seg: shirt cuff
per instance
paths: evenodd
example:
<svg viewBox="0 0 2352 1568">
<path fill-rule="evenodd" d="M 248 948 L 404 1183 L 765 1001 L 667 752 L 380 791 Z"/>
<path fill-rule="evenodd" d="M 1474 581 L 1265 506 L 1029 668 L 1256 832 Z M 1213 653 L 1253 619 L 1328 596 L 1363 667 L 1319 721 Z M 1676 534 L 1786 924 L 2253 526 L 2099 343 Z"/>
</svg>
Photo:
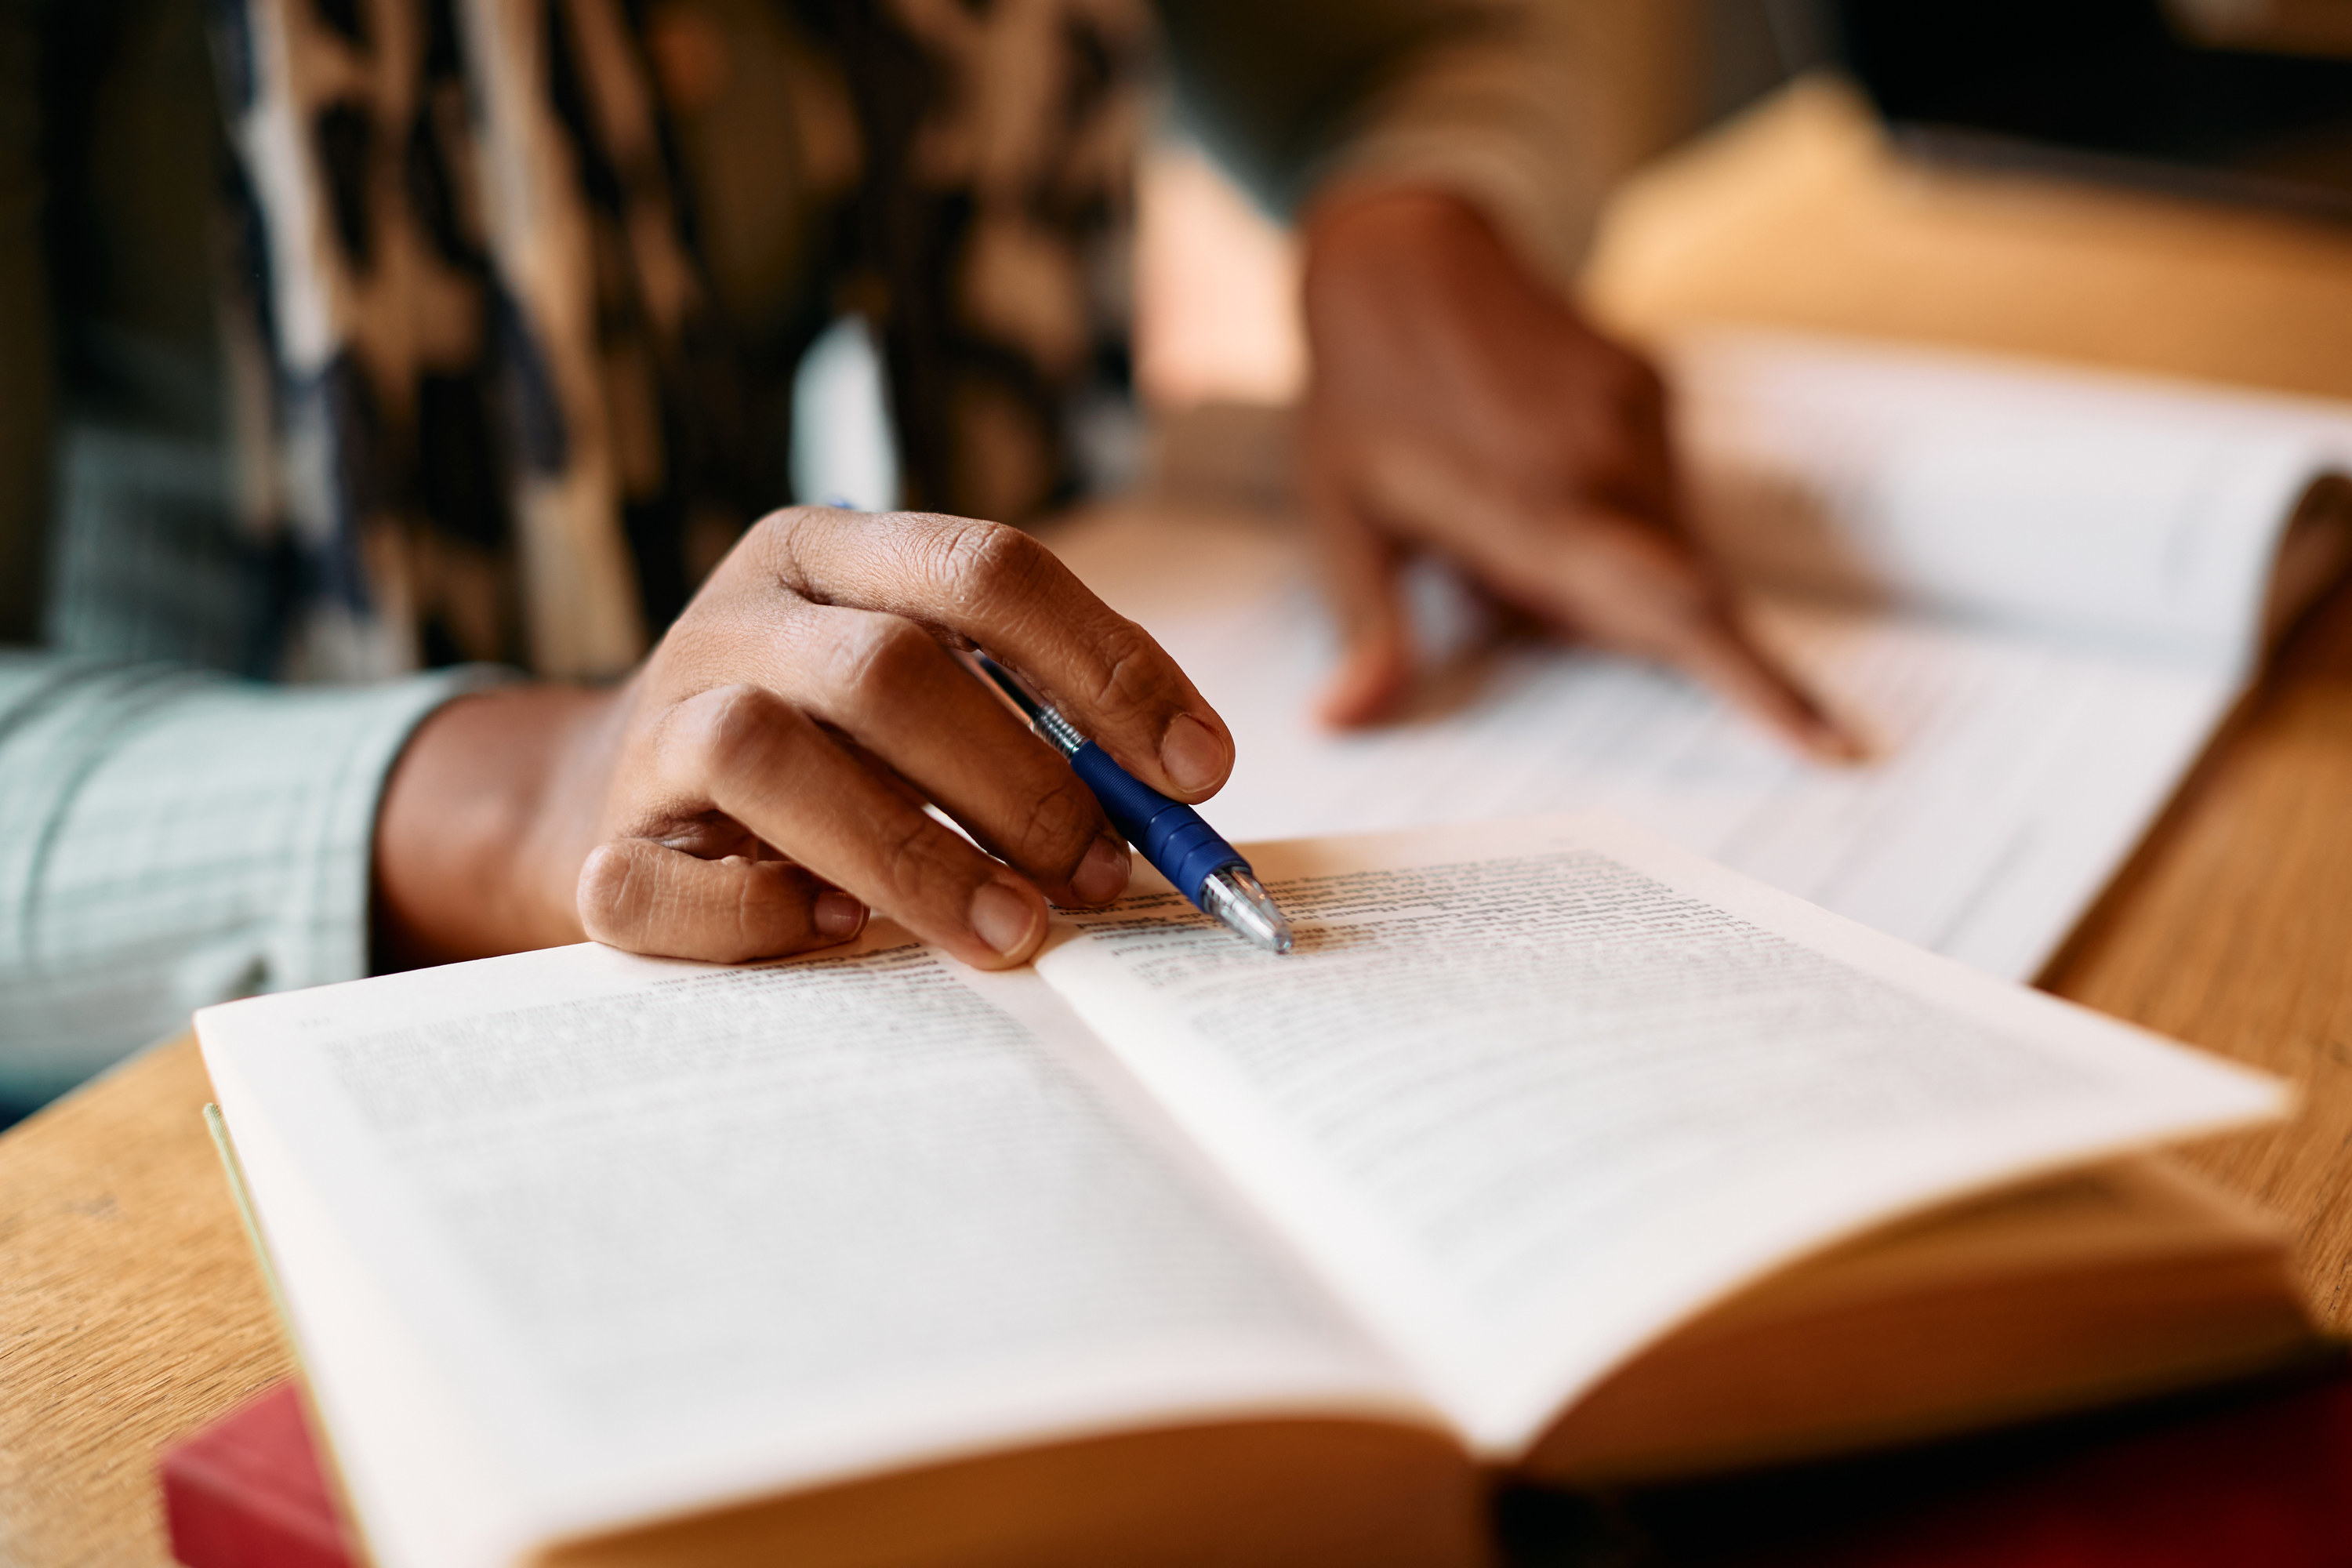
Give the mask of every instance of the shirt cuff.
<svg viewBox="0 0 2352 1568">
<path fill-rule="evenodd" d="M 477 666 L 362 688 L 268 688 L 173 668 L 40 658 L 0 665 L 0 817 L 11 825 L 0 849 L 0 1099 L 30 1105 L 59 1092 L 144 1043 L 184 1027 L 194 1008 L 240 995 L 357 978 L 367 972 L 373 835 L 384 780 L 420 721 L 449 700 L 512 677 Z"/>
<path fill-rule="evenodd" d="M 1528 22 L 1499 21 L 1490 29 L 1430 51 L 1370 101 L 1355 132 L 1317 171 L 1313 200 L 1359 187 L 1411 184 L 1452 191 L 1484 211 L 1529 266 L 1564 288 L 1571 287 L 1590 245 L 1602 200 L 1625 163 L 1605 83 L 1589 81 L 1575 41 Z"/>
</svg>

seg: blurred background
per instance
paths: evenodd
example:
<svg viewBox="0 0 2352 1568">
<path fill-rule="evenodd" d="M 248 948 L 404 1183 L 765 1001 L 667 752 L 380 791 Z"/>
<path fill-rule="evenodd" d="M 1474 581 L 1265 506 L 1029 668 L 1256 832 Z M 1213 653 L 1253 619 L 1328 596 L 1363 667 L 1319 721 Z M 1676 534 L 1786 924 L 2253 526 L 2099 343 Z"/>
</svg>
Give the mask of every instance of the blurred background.
<svg viewBox="0 0 2352 1568">
<path fill-rule="evenodd" d="M 1901 156 L 1924 168 L 1995 171 L 2336 221 L 2352 217 L 2352 5 L 2339 0 L 1993 0 L 1981 4 L 1925 4 L 1913 0 L 1617 0 L 1586 7 L 1585 43 L 1605 56 L 1598 76 L 1611 83 L 1612 161 L 1626 178 L 1679 145 L 1755 108 L 1797 79 L 1846 84 L 1862 97 Z M 1282 402 L 1294 395 L 1306 369 L 1295 314 L 1295 258 L 1280 227 L 1255 207 L 1176 124 L 1144 166 L 1141 188 L 1137 380 L 1149 403 L 1166 409 L 1206 401 Z"/>
<path fill-rule="evenodd" d="M 417 467 L 439 527 L 394 575 L 420 607 L 415 632 L 377 647 L 366 623 L 289 632 L 268 606 L 316 595 L 320 552 L 257 516 L 302 510 L 226 432 L 268 399 L 268 367 L 221 323 L 217 271 L 258 265 L 223 222 L 226 158 L 217 36 L 208 47 L 204 0 L 10 0 L 0 101 L 7 130 L 0 195 L 0 337 L 13 342 L 0 384 L 0 638 L 116 656 L 166 657 L 251 674 L 377 674 L 474 658 L 511 658 L 561 674 L 568 660 L 522 647 L 498 574 L 473 567 L 509 546 L 513 521 L 484 508 L 467 475 L 493 458 L 461 439 Z M 1576 14 L 1572 34 L 1605 98 L 1592 117 L 1598 163 L 1620 179 L 1803 80 L 1835 81 L 1881 120 L 1898 156 L 1919 165 L 1990 169 L 2338 222 L 2352 206 L 2352 5 L 2340 0 L 1993 0 L 1960 5 L 1888 0 L 1552 0 Z M 856 299 L 816 295 L 791 274 L 813 207 L 770 199 L 779 180 L 822 191 L 856 154 L 817 112 L 831 88 L 793 45 L 783 0 L 658 0 L 642 22 L 677 160 L 692 178 L 700 258 L 741 368 L 775 393 L 746 400 L 720 505 L 673 495 L 659 561 L 639 549 L 643 605 L 655 631 L 751 514 L 791 499 L 891 505 L 906 494 L 883 361 Z M 1203 404 L 1280 405 L 1305 374 L 1295 308 L 1296 258 L 1281 222 L 1205 149 L 1184 104 L 1161 102 L 1137 181 L 1131 345 L 1097 344 L 1113 394 L 1070 422 L 1078 451 L 1062 479 L 1002 476 L 1000 515 L 1021 516 L 1135 479 L 1146 462 L 1148 421 Z M 423 390 L 460 410 L 492 394 L 455 379 Z M 203 591 L 139 592 L 143 581 L 198 579 Z M 346 488 L 365 454 L 324 457 Z M 365 5 L 336 0 L 323 7 L 362 26 Z M 387 160 L 419 178 L 415 147 Z"/>
</svg>

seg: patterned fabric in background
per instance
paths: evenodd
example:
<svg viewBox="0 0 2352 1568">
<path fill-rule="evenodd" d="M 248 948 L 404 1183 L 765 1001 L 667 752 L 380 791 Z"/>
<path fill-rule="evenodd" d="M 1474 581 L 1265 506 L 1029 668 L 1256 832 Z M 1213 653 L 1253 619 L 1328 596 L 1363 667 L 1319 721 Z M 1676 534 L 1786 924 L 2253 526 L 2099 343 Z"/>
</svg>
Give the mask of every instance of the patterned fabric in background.
<svg viewBox="0 0 2352 1568">
<path fill-rule="evenodd" d="M 229 138 L 229 361 L 241 525 L 280 560 L 280 672 L 310 679 L 369 678 L 465 659 L 507 660 L 553 676 L 610 676 L 631 666 L 742 527 L 787 496 L 791 374 L 803 347 L 841 311 L 861 312 L 879 327 L 908 504 L 1018 521 L 1074 493 L 1127 398 L 1125 254 L 1153 26 L 1139 0 L 218 0 L 213 31 Z"/>
<path fill-rule="evenodd" d="M 1018 521 L 1077 485 L 1119 407 L 1127 184 L 1156 42 L 1183 128 L 1276 205 L 1366 183 L 1434 184 L 1477 202 L 1536 264 L 1567 279 L 1611 175 L 1642 142 L 1611 132 L 1635 50 L 1684 0 L 1153 0 L 1150 17 L 1109 0 L 0 0 L 0 1123 L 231 995 L 356 977 L 369 967 L 372 833 L 382 786 L 416 722 L 486 677 L 479 665 L 387 680 L 360 679 L 487 656 L 565 676 L 623 668 L 745 521 L 790 495 L 792 382 L 804 345 L 864 336 L 849 310 L 880 324 L 909 500 Z"/>
</svg>

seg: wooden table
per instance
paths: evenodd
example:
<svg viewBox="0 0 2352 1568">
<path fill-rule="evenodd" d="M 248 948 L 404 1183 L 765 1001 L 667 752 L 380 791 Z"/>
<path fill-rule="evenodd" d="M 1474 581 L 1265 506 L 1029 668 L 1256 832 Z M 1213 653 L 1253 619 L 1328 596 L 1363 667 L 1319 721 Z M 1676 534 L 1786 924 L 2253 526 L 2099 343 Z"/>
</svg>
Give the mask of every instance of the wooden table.
<svg viewBox="0 0 2352 1568">
<path fill-rule="evenodd" d="M 1667 160 L 1621 192 L 1597 244 L 1586 283 L 1596 308 L 1635 336 L 1710 320 L 1908 338 L 2352 400 L 2352 226 L 2074 184 L 2053 178 L 1922 167 L 1898 157 L 1849 89 L 1822 79 L 1798 84 L 1733 125 Z M 2310 616 L 2126 868 L 2041 980 L 2061 994 L 2283 1074 L 2304 1088 L 2302 1113 L 2283 1130 L 2195 1149 L 2192 1163 L 2294 1218 L 2310 1297 L 2329 1325 L 2352 1324 L 2352 592 Z"/>
<path fill-rule="evenodd" d="M 1709 316 L 1920 336 L 2352 397 L 2352 232 L 2021 179 L 1921 173 L 1895 162 L 1845 97 L 1808 87 L 1636 183 L 1615 207 L 1595 260 L 1592 287 L 1602 307 L 1636 331 Z M 162 1046 L 0 1138 L 0 1564 L 140 1568 L 166 1563 L 151 1477 L 155 1450 L 286 1373 L 289 1366 L 198 1116 L 208 1089 L 191 1041 Z M 2044 980 L 2058 993 L 2284 1074 L 2305 1086 L 2304 1111 L 2285 1129 L 2198 1148 L 2196 1163 L 2295 1217 L 2313 1300 L 2330 1324 L 2352 1328 L 2352 1161 L 2340 1156 L 2352 1139 L 2352 595 L 2339 595 L 2306 626 Z"/>
</svg>

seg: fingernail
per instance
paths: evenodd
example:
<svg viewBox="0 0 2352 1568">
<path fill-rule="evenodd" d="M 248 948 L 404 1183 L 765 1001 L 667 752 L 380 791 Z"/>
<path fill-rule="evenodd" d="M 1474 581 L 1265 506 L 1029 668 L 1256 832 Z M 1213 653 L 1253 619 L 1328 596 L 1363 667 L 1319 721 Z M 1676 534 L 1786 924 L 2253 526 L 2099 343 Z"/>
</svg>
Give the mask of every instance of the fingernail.
<svg viewBox="0 0 2352 1568">
<path fill-rule="evenodd" d="M 845 940 L 857 934 L 866 920 L 867 910 L 861 901 L 847 893 L 833 889 L 820 893 L 814 903 L 814 919 L 816 929 L 823 935 L 836 940 Z"/>
<path fill-rule="evenodd" d="M 972 895 L 969 914 L 971 925 L 981 940 L 998 953 L 1009 955 L 1022 949 L 1030 940 L 1038 919 L 1035 907 L 1014 889 L 994 881 L 983 885 Z"/>
<path fill-rule="evenodd" d="M 1082 901 L 1090 905 L 1108 902 L 1124 891 L 1129 881 L 1130 856 L 1125 843 L 1106 836 L 1096 838 L 1071 879 L 1072 892 Z"/>
<path fill-rule="evenodd" d="M 1215 785 L 1223 778 L 1230 765 L 1230 754 L 1226 747 L 1208 727 L 1188 714 L 1181 714 L 1166 728 L 1161 745 L 1161 765 L 1172 782 L 1185 793 L 1200 793 Z"/>
</svg>

